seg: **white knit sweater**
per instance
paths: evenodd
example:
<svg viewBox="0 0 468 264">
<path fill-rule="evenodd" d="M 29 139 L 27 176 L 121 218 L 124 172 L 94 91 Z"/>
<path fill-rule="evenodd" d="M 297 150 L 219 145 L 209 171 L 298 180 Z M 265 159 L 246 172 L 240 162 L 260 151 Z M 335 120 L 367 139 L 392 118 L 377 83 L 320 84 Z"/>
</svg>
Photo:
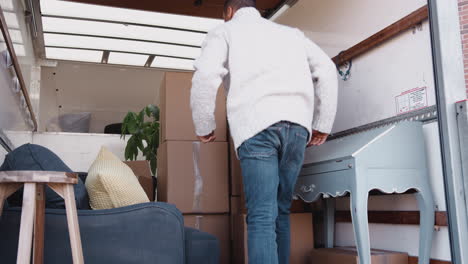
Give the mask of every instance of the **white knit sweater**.
<svg viewBox="0 0 468 264">
<path fill-rule="evenodd" d="M 331 131 L 336 113 L 338 84 L 335 65 L 325 53 L 299 30 L 274 23 L 261 17 L 260 13 L 255 8 L 243 8 L 238 10 L 232 20 L 209 32 L 203 45 L 201 55 L 195 62 L 196 71 L 192 80 L 191 105 L 197 136 L 209 135 L 216 127 L 214 117 L 216 94 L 223 80 L 227 91 L 227 111 L 231 134 L 236 149 L 246 140 L 279 121 L 289 121 L 302 125 L 311 133 L 312 129 L 327 133 Z"/>
</svg>

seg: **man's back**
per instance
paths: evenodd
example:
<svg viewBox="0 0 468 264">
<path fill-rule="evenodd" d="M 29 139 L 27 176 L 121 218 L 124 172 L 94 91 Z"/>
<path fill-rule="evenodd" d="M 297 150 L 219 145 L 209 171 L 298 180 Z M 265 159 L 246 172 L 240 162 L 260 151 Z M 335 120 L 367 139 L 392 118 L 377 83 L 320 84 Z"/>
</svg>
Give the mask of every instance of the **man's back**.
<svg viewBox="0 0 468 264">
<path fill-rule="evenodd" d="M 298 30 L 277 24 L 261 17 L 257 10 L 245 8 L 230 21 L 223 26 L 226 32 L 229 49 L 228 69 L 231 77 L 232 97 L 228 97 L 228 107 L 235 107 L 247 102 L 246 98 L 237 101 L 238 94 L 252 94 L 248 98 L 252 100 L 260 100 L 266 96 L 282 96 L 294 94 L 298 97 L 313 98 L 313 85 L 304 45 L 303 38 Z"/>
<path fill-rule="evenodd" d="M 288 121 L 304 126 L 311 133 L 317 92 L 322 92 L 327 96 L 336 96 L 336 91 L 330 90 L 330 95 L 325 91 L 314 89 L 313 79 L 319 77 L 322 82 L 336 84 L 336 78 L 335 67 L 327 55 L 308 39 L 299 30 L 280 25 L 264 19 L 256 9 L 247 7 L 238 10 L 232 19 L 209 33 L 205 41 L 202 54 L 195 64 L 196 71 L 193 81 L 192 102 L 202 102 L 195 97 L 204 95 L 198 93 L 197 89 L 209 82 L 214 85 L 223 78 L 228 83 L 227 110 L 231 133 L 236 148 L 240 146 L 243 142 L 268 127 L 280 121 Z M 329 130 L 335 114 L 335 105 L 330 105 L 330 111 L 326 110 L 319 114 L 331 122 L 317 122 L 321 130 Z M 201 115 L 197 113 L 197 106 L 192 104 L 194 122 L 200 124 L 212 121 L 200 119 Z M 314 77 L 314 71 L 321 74 Z M 197 131 L 201 134 L 206 131 Z M 206 94 L 207 90 L 201 92 Z"/>
</svg>

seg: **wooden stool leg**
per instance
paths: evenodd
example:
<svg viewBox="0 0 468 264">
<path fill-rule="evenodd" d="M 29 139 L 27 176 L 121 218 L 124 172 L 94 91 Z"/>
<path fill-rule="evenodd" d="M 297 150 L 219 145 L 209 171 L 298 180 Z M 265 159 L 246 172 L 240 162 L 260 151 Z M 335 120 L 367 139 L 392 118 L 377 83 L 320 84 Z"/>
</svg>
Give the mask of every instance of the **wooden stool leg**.
<svg viewBox="0 0 468 264">
<path fill-rule="evenodd" d="M 7 198 L 19 189 L 22 185 L 21 183 L 4 183 L 0 184 L 0 217 L 1 217 L 3 210 L 4 203 Z"/>
<path fill-rule="evenodd" d="M 73 185 L 69 184 L 65 184 L 49 183 L 48 185 L 56 192 L 64 198 L 66 209 L 68 226 L 71 246 L 73 259 L 73 264 L 83 264 L 84 262 L 79 226 L 74 192 Z"/>
<path fill-rule="evenodd" d="M 67 183 L 64 187 L 64 198 L 66 206 L 67 217 L 69 233 L 70 233 L 70 240 L 72 249 L 73 261 L 74 264 L 83 264 L 84 262 L 82 250 L 82 246 L 77 213 L 76 204 L 73 186 Z"/>
<path fill-rule="evenodd" d="M 43 261 L 44 251 L 44 236 L 45 214 L 45 201 L 44 184 L 37 184 L 36 197 L 36 210 L 34 226 L 34 237 L 33 264 L 42 264 L 44 260 Z"/>
<path fill-rule="evenodd" d="M 29 264 L 31 259 L 31 251 L 33 230 L 35 209 L 36 193 L 36 183 L 25 183 L 24 186 L 23 203 L 21 217 L 21 223 L 19 240 L 17 260 L 17 264 Z"/>
</svg>

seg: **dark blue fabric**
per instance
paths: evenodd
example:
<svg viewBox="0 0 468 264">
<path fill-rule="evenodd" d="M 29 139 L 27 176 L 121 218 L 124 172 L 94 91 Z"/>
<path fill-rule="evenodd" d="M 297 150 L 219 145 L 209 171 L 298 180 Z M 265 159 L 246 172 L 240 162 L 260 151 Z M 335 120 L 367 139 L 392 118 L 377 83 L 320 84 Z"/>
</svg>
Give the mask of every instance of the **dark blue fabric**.
<svg viewBox="0 0 468 264">
<path fill-rule="evenodd" d="M 5 161 L 0 167 L 0 171 L 6 171 L 7 169 L 7 164 Z"/>
<path fill-rule="evenodd" d="M 54 153 L 48 149 L 39 145 L 29 144 L 25 144 L 11 152 L 7 155 L 3 164 L 0 170 L 7 171 L 29 170 L 38 171 L 49 171 L 72 172 L 70 168 Z M 89 209 L 89 200 L 84 183 L 80 178 L 78 184 L 74 185 L 75 196 L 78 209 Z M 46 191 L 46 208 L 65 208 L 63 199 L 51 189 L 47 186 Z M 22 196 L 22 189 L 11 196 L 8 200 L 11 206 L 21 206 Z"/>
<path fill-rule="evenodd" d="M 219 242 L 216 237 L 210 234 L 191 228 L 185 227 L 185 242 L 186 264 L 218 264 L 220 260 L 220 247 Z"/>
<path fill-rule="evenodd" d="M 162 263 L 173 264 L 191 263 L 196 264 L 207 263 L 211 264 L 216 262 L 185 262 L 185 248 L 186 242 L 182 214 L 171 204 L 151 202 L 116 209 L 106 210 L 79 210 L 78 214 L 85 264 L 127 264 L 131 263 L 146 264 Z M 65 210 L 55 209 L 46 209 L 44 263 L 51 264 L 57 264 L 72 263 L 71 252 Z M 0 220 L 0 255 L 2 264 L 16 263 L 16 257 L 20 222 L 21 212 L 19 208 L 11 208 L 6 210 Z M 193 249 L 212 254 L 219 254 L 215 243 L 216 239 L 209 235 L 203 236 L 199 234 L 193 238 L 205 237 L 199 242 L 188 243 L 194 246 Z"/>
</svg>

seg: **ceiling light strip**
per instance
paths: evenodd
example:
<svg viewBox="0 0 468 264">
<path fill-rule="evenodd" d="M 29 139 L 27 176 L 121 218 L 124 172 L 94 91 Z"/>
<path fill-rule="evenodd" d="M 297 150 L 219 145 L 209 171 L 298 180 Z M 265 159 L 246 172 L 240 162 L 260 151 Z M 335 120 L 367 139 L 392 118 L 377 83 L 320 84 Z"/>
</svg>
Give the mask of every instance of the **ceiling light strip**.
<svg viewBox="0 0 468 264">
<path fill-rule="evenodd" d="M 58 46 L 91 49 L 105 50 L 130 53 L 155 54 L 160 54 L 168 56 L 191 58 L 194 59 L 200 56 L 201 49 L 162 44 L 151 43 L 138 41 L 112 39 L 97 37 L 84 37 L 49 33 L 44 35 L 45 43 L 46 46 Z"/>
<path fill-rule="evenodd" d="M 170 45 L 193 48 L 201 48 L 201 46 L 193 45 L 178 43 L 170 42 L 156 41 L 140 39 L 127 38 L 98 35 L 87 34 L 71 33 L 61 32 L 49 31 L 45 31 L 42 33 L 47 34 L 55 34 L 71 36 L 87 37 L 91 37 L 102 38 L 120 40 L 135 41 L 153 43 L 169 45 Z"/>
<path fill-rule="evenodd" d="M 187 32 L 196 33 L 200 33 L 204 34 L 208 33 L 208 31 L 196 30 L 183 28 L 164 26 L 153 25 L 136 23 L 127 22 L 121 21 L 117 21 L 101 19 L 86 18 L 80 17 L 72 17 L 66 16 L 52 15 L 42 14 L 42 17 L 47 17 L 65 19 L 72 19 L 86 21 L 100 22 L 109 23 L 120 24 L 138 26 L 139 26 L 164 29 L 180 31 Z"/>
<path fill-rule="evenodd" d="M 79 50 L 75 50 L 55 48 L 46 48 L 45 50 L 47 59 L 56 60 L 79 61 L 83 62 L 100 63 L 102 59 L 103 53 L 102 51 Z"/>
<path fill-rule="evenodd" d="M 138 24 L 160 26 L 174 28 L 188 29 L 198 31 L 207 31 L 222 23 L 221 19 L 202 18 L 193 16 L 179 15 L 160 12 L 154 12 L 118 7 L 114 7 L 99 5 L 95 5 L 88 3 L 57 0 L 39 0 L 41 4 L 41 10 L 44 15 L 54 15 L 72 17 L 77 17 L 91 19 L 103 19 L 107 20 Z"/>
<path fill-rule="evenodd" d="M 117 50 L 109 50 L 112 52 L 116 52 L 132 54 L 145 55 L 149 56 L 153 55 L 159 57 L 171 58 L 175 59 L 192 60 L 194 61 L 195 59 L 194 58 L 182 57 L 168 55 L 156 54 L 140 53 L 136 52 L 132 52 Z M 49 48 L 54 48 L 69 49 L 80 50 L 99 51 L 104 52 L 106 51 L 101 49 L 83 48 L 71 47 L 63 46 L 59 46 L 47 45 L 44 47 Z"/>
<path fill-rule="evenodd" d="M 181 31 L 155 28 L 128 25 L 124 24 L 107 23 L 103 22 L 85 21 L 73 19 L 62 19 L 58 18 L 42 17 L 41 21 L 43 22 L 44 26 L 43 30 L 50 32 L 63 32 L 70 33 L 116 37 L 135 39 L 140 39 L 154 41 L 160 41 L 164 42 L 184 44 L 188 45 L 201 46 L 205 38 L 206 34 L 200 33 L 185 32 Z"/>
</svg>

